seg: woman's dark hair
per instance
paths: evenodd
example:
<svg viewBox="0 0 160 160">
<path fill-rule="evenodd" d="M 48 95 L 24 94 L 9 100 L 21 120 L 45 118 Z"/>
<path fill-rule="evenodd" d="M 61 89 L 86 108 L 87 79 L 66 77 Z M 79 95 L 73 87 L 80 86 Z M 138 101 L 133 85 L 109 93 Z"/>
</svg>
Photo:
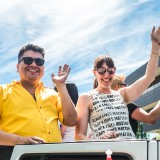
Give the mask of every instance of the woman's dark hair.
<svg viewBox="0 0 160 160">
<path fill-rule="evenodd" d="M 100 55 L 102 56 L 97 57 L 94 62 L 94 68 L 98 68 L 102 67 L 103 63 L 107 63 L 105 64 L 110 68 L 116 67 L 114 65 L 114 63 L 111 57 L 104 55 Z"/>
<path fill-rule="evenodd" d="M 32 50 L 32 51 L 40 53 L 43 57 L 44 58 L 45 53 L 43 48 L 40 47 L 36 45 L 32 44 L 28 44 L 26 45 L 20 49 L 18 56 L 18 62 L 19 62 L 25 51 Z"/>
<path fill-rule="evenodd" d="M 102 56 L 97 57 L 94 62 L 94 69 L 97 68 L 98 68 L 102 67 L 103 63 L 107 63 L 105 64 L 110 68 L 111 68 L 115 67 L 114 63 L 111 57 L 104 55 L 100 55 Z M 94 80 L 93 88 L 96 88 L 98 86 L 98 82 L 96 78 L 96 76 Z"/>
</svg>

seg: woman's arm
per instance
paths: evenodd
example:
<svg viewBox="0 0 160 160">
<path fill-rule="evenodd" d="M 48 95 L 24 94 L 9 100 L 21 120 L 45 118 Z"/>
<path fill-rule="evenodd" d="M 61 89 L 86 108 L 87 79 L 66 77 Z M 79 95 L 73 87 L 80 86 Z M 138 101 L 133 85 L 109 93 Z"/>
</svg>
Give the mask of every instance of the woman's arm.
<svg viewBox="0 0 160 160">
<path fill-rule="evenodd" d="M 160 104 L 158 101 L 158 104 L 148 113 L 144 110 L 142 108 L 138 108 L 133 112 L 131 116 L 132 118 L 137 120 L 138 121 L 139 121 L 150 124 L 154 124 L 156 121 L 157 120 L 160 118 Z"/>
<path fill-rule="evenodd" d="M 77 124 L 75 128 L 75 140 L 90 140 L 89 136 L 88 138 L 87 135 L 88 124 L 89 114 L 89 110 L 92 99 L 90 95 L 83 95 L 79 97 L 76 107 L 77 112 L 78 116 L 78 119 Z"/>
<path fill-rule="evenodd" d="M 149 61 L 147 65 L 146 71 L 144 76 L 136 81 L 136 82 L 129 86 L 124 88 L 120 89 L 120 92 L 122 96 L 126 102 L 127 103 L 133 102 L 135 100 L 146 90 L 155 78 L 158 68 L 158 63 L 160 51 L 160 27 L 156 30 L 155 31 L 155 27 L 153 27 L 151 35 L 152 46 L 151 53 Z"/>
</svg>

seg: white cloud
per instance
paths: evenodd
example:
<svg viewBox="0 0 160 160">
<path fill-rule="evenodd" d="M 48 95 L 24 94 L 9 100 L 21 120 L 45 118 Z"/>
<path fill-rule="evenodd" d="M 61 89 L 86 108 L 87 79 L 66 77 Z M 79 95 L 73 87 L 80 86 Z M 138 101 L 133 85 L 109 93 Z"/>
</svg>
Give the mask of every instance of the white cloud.
<svg viewBox="0 0 160 160">
<path fill-rule="evenodd" d="M 149 57 L 150 47 L 151 42 L 149 37 L 150 31 L 153 25 L 159 26 L 159 17 L 158 2 L 154 2 L 142 0 L 136 1 L 116 0 L 112 1 L 100 0 L 46 0 L 48 1 L 40 0 L 37 3 L 37 0 L 12 0 L 1 0 L 0 3 L 1 8 L 0 13 L 0 34 L 2 38 L 0 40 L 0 52 L 2 63 L 0 63 L 0 67 L 4 69 L 0 73 L 3 78 L 0 83 L 5 83 L 6 79 L 5 74 L 12 73 L 14 72 L 14 64 L 17 60 L 17 55 L 20 48 L 25 44 L 30 43 L 34 43 L 45 48 L 46 52 L 46 71 L 44 79 L 46 85 L 53 85 L 49 77 L 52 72 L 56 73 L 58 66 L 67 63 L 71 65 L 72 69 L 69 79 L 73 80 L 78 84 L 80 92 L 86 91 L 92 87 L 93 80 L 92 67 L 94 59 L 100 54 L 104 54 L 108 53 L 114 60 L 117 67 L 117 72 L 127 75 L 136 69 L 147 61 Z M 11 80 L 16 77 L 16 68 L 15 70 L 15 74 L 11 74 L 10 79 Z"/>
</svg>

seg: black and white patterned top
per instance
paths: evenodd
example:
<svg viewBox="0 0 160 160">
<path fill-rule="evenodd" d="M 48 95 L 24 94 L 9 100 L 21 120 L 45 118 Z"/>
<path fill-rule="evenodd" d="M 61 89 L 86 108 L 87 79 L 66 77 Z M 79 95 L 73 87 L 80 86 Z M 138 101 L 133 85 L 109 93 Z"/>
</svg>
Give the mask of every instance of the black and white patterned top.
<svg viewBox="0 0 160 160">
<path fill-rule="evenodd" d="M 125 102 L 124 102 L 122 97 L 119 92 L 113 90 L 111 94 L 106 94 L 98 92 L 95 88 L 94 90 L 91 90 L 90 93 L 93 99 L 93 106 L 90 113 L 89 122 L 90 127 L 92 131 L 92 138 L 95 139 L 99 139 L 100 136 L 104 133 L 108 131 L 114 131 L 118 133 L 120 138 L 135 138 L 135 136 L 131 128 L 129 121 L 128 109 Z"/>
</svg>

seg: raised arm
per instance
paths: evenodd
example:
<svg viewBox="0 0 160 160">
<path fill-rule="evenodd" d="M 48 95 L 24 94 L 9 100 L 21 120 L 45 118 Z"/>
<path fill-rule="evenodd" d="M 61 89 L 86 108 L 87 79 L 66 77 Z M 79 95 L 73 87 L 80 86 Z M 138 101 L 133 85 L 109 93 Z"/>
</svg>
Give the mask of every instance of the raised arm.
<svg viewBox="0 0 160 160">
<path fill-rule="evenodd" d="M 62 66 L 59 67 L 58 76 L 54 76 L 56 75 L 52 74 L 52 80 L 56 86 L 60 95 L 62 106 L 62 111 L 64 119 L 63 123 L 68 126 L 74 126 L 77 122 L 77 113 L 75 109 L 75 106 L 72 101 L 69 95 L 66 87 L 65 82 L 70 72 L 70 70 L 69 66 L 65 64 L 62 68 Z"/>
<path fill-rule="evenodd" d="M 75 128 L 75 140 L 87 140 L 91 139 L 87 137 L 88 122 L 89 116 L 89 108 L 91 99 L 90 95 L 83 95 L 79 97 L 76 107 L 77 112 L 78 116 L 78 120 L 77 124 Z"/>
<path fill-rule="evenodd" d="M 121 94 L 124 98 L 127 104 L 128 103 L 133 102 L 135 100 L 146 90 L 153 81 L 155 78 L 157 72 L 158 66 L 159 57 L 160 51 L 160 27 L 156 30 L 155 31 L 155 27 L 153 27 L 151 34 L 152 47 L 149 61 L 147 65 L 146 71 L 144 76 L 136 81 L 136 82 L 129 86 L 121 89 L 120 92 Z"/>
</svg>

